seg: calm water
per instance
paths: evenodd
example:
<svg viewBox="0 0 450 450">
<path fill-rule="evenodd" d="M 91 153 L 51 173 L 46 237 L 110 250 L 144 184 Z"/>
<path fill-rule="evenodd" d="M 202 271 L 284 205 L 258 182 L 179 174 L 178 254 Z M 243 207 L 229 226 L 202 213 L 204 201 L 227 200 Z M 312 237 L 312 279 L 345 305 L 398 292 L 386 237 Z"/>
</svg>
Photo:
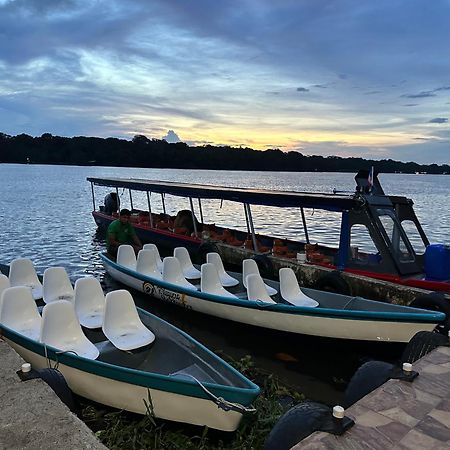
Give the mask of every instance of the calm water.
<svg viewBox="0 0 450 450">
<path fill-rule="evenodd" d="M 0 263 L 7 263 L 19 256 L 31 258 L 41 274 L 47 266 L 64 265 L 73 281 L 79 277 L 92 274 L 103 280 L 108 289 L 119 287 L 105 275 L 97 253 L 105 249 L 103 237 L 96 234 L 96 226 L 91 215 L 92 206 L 91 189 L 86 177 L 112 176 L 261 188 L 288 190 L 331 192 L 334 188 L 345 191 L 354 191 L 354 174 L 196 171 L 192 170 L 20 165 L 0 165 L 0 185 L 1 199 L 0 220 Z M 278 374 L 284 381 L 296 386 L 310 397 L 322 401 L 337 401 L 340 395 L 339 389 L 363 358 L 381 350 L 355 345 L 350 348 L 317 339 L 294 338 L 270 332 L 251 329 L 232 323 L 209 318 L 155 302 L 135 292 L 138 304 L 144 306 L 180 327 L 213 349 L 220 349 L 236 358 L 251 353 L 259 367 Z M 450 211 L 448 197 L 450 190 L 450 176 L 414 175 L 380 175 L 382 185 L 386 193 L 406 195 L 414 200 L 416 212 L 431 242 L 450 243 Z M 257 232 L 287 237 L 301 237 L 301 220 L 298 210 L 252 207 L 253 217 Z M 229 202 L 210 201 L 202 203 L 205 221 L 245 229 L 245 218 L 242 208 Z M 331 213 L 325 214 L 319 211 L 306 211 L 311 241 L 336 244 L 339 223 Z M 189 207 L 188 201 L 167 197 L 166 204 L 169 214 Z M 98 187 L 96 191 L 97 208 L 109 190 Z M 146 207 L 145 193 L 134 198 L 134 207 Z M 156 195 L 151 201 L 154 212 L 162 211 L 159 199 Z M 128 191 L 121 195 L 122 206 L 129 206 Z"/>
</svg>

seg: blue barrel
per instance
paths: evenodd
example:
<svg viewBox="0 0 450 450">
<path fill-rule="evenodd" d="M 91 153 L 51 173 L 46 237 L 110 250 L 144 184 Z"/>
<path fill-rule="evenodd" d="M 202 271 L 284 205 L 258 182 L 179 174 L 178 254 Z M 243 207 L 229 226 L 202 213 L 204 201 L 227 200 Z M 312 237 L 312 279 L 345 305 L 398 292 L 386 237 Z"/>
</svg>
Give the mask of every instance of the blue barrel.
<svg viewBox="0 0 450 450">
<path fill-rule="evenodd" d="M 429 279 L 441 281 L 450 279 L 450 246 L 445 245 L 441 244 L 432 244 L 427 247 L 425 253 L 425 270 L 426 278 Z"/>
</svg>

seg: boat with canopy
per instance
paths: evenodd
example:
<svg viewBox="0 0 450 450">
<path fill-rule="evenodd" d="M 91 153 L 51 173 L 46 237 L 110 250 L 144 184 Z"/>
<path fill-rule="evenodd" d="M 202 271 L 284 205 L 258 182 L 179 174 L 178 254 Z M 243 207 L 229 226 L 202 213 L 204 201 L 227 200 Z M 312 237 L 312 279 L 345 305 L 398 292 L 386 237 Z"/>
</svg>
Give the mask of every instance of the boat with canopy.
<svg viewBox="0 0 450 450">
<path fill-rule="evenodd" d="M 120 205 L 119 188 L 128 191 L 133 225 L 142 241 L 172 248 L 184 245 L 193 256 L 197 254 L 200 262 L 211 251 L 219 253 L 226 264 L 240 265 L 244 259 L 255 258 L 265 276 L 276 278 L 281 267 L 290 266 L 303 286 L 377 299 L 385 299 L 400 303 L 409 303 L 426 291 L 450 292 L 450 248 L 444 245 L 430 243 L 414 211 L 412 200 L 405 197 L 385 195 L 376 173 L 361 169 L 355 177 L 356 189 L 350 193 L 333 192 L 327 193 L 299 192 L 204 185 L 137 179 L 88 177 L 91 184 L 93 204 L 93 216 L 98 226 L 105 229 L 117 216 Z M 276 207 L 298 212 L 298 239 L 278 237 L 257 233 L 252 211 L 254 207 Z M 206 199 L 241 204 L 243 230 L 221 227 L 215 218 L 204 217 L 202 204 Z M 318 210 L 334 213 L 333 218 L 338 221 L 336 246 L 311 241 L 309 232 L 310 222 L 315 218 L 305 212 Z M 115 189 L 112 210 L 106 202 L 97 208 L 94 189 L 97 185 Z M 189 199 L 190 209 L 180 211 L 171 217 L 167 212 L 166 204 L 170 196 Z M 146 193 L 147 209 L 134 208 L 133 195 L 137 192 Z M 152 207 L 152 199 L 156 195 L 161 198 L 162 212 L 156 213 Z M 335 273 L 329 272 L 339 271 L 339 281 Z"/>
</svg>

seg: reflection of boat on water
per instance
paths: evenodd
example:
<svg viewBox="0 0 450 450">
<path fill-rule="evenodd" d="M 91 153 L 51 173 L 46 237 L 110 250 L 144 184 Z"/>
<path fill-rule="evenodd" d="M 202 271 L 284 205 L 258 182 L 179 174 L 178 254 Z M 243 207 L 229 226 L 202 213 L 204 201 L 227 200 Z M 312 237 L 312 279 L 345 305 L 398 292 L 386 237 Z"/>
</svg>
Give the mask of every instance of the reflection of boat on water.
<svg viewBox="0 0 450 450">
<path fill-rule="evenodd" d="M 157 298 L 185 308 L 222 318 L 255 326 L 293 333 L 334 338 L 383 342 L 408 342 L 418 331 L 432 331 L 437 324 L 445 321 L 446 316 L 442 313 L 375 301 L 299 287 L 293 271 L 287 267 L 280 270 L 280 283 L 261 279 L 256 268 L 246 268 L 252 260 L 244 261 L 244 275 L 224 272 L 216 254 L 208 254 L 208 260 L 213 261 L 210 255 L 215 255 L 214 261 L 202 265 L 200 272 L 188 261 L 172 257 L 164 258 L 161 274 L 158 264 L 158 255 L 153 248 L 141 250 L 136 261 L 132 246 L 120 246 L 116 263 L 106 253 L 100 255 L 108 273 L 115 279 L 133 288 Z"/>
<path fill-rule="evenodd" d="M 41 315 L 32 296 L 30 287 L 22 286 L 8 287 L 7 278 L 2 275 L 0 280 L 3 291 L 0 304 L 0 331 L 4 339 L 35 369 L 57 366 L 72 391 L 84 397 L 109 406 L 141 414 L 151 411 L 155 417 L 213 428 L 226 431 L 233 431 L 237 428 L 244 413 L 259 393 L 259 388 L 236 370 L 187 334 L 154 315 L 135 307 L 131 295 L 126 291 L 114 291 L 107 294 L 105 300 L 99 282 L 91 277 L 77 280 L 73 294 L 73 301 L 55 300 L 45 304 Z M 54 283 L 55 293 L 65 283 Z M 44 278 L 44 296 L 49 289 Z"/>
<path fill-rule="evenodd" d="M 218 252 L 226 263 L 240 265 L 245 258 L 255 258 L 266 275 L 276 277 L 281 267 L 288 266 L 294 270 L 302 285 L 343 293 L 398 302 L 409 302 L 426 290 L 450 292 L 450 248 L 438 245 L 431 245 L 413 210 L 413 202 L 406 197 L 385 195 L 376 174 L 369 180 L 369 171 L 360 170 L 356 176 L 356 190 L 353 194 L 292 192 L 190 184 L 134 179 L 106 178 L 87 178 L 91 182 L 94 205 L 93 215 L 98 226 L 105 227 L 117 217 L 118 203 L 114 212 L 95 206 L 94 185 L 111 187 L 128 189 L 133 212 L 132 221 L 138 234 L 143 241 L 171 247 L 183 246 L 202 257 L 210 251 Z M 302 240 L 280 239 L 256 233 L 251 209 L 253 205 L 284 208 L 298 208 L 299 230 L 302 234 Z M 241 203 L 244 211 L 242 222 L 248 231 L 232 230 L 204 221 L 202 201 L 212 199 Z M 332 217 L 340 222 L 336 238 L 337 246 L 326 245 L 310 242 L 305 211 L 309 209 L 335 213 Z M 166 214 L 165 202 L 170 195 L 189 199 L 192 211 L 180 211 L 176 218 Z M 132 191 L 146 192 L 148 209 L 144 211 L 133 208 Z M 162 195 L 163 213 L 158 215 L 152 210 L 151 193 Z M 340 271 L 339 281 L 331 271 L 336 269 Z"/>
</svg>

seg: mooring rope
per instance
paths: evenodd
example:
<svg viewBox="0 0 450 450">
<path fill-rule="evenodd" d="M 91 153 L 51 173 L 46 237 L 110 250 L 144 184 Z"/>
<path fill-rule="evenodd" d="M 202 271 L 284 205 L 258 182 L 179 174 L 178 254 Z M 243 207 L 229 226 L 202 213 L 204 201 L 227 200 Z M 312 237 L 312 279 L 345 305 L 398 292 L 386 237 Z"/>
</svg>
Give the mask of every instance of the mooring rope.
<svg viewBox="0 0 450 450">
<path fill-rule="evenodd" d="M 257 410 L 252 407 L 246 407 L 238 403 L 230 402 L 226 400 L 222 397 L 218 397 L 211 392 L 204 386 L 202 382 L 195 377 L 189 374 L 182 374 L 188 376 L 194 380 L 212 400 L 219 408 L 225 411 L 233 411 L 241 413 L 253 413 Z"/>
</svg>

